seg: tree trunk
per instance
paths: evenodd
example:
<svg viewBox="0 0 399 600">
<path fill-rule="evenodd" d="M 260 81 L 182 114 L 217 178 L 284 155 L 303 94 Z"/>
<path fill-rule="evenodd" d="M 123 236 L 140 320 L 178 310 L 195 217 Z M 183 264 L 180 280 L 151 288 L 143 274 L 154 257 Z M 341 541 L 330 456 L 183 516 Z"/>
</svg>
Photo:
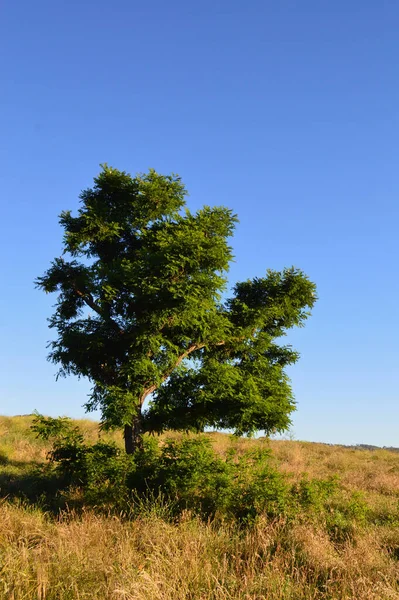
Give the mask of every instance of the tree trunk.
<svg viewBox="0 0 399 600">
<path fill-rule="evenodd" d="M 124 430 L 125 449 L 126 453 L 131 455 L 137 450 L 141 450 L 143 447 L 143 435 L 141 417 L 141 406 L 137 412 L 132 421 L 132 425 L 125 425 Z"/>
</svg>

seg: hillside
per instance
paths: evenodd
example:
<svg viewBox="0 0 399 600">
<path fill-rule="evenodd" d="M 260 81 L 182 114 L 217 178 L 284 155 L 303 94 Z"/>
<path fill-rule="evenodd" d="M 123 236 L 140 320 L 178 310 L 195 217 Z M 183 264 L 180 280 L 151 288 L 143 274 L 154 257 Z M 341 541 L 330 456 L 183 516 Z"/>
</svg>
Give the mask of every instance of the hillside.
<svg viewBox="0 0 399 600">
<path fill-rule="evenodd" d="M 320 599 L 385 600 L 399 598 L 399 454 L 383 449 L 372 450 L 293 441 L 235 440 L 224 434 L 208 434 L 217 453 L 224 456 L 233 444 L 239 453 L 251 448 L 270 446 L 273 463 L 293 486 L 295 482 L 327 480 L 336 475 L 339 479 L 339 496 L 334 502 L 302 503 L 301 511 L 295 519 L 261 517 L 249 528 L 242 528 L 230 522 L 205 522 L 187 512 L 172 521 L 161 502 L 143 505 L 139 518 L 128 520 L 114 514 L 104 515 L 91 508 L 78 512 L 65 510 L 57 516 L 44 511 L 29 499 L 37 468 L 45 462 L 49 446 L 36 438 L 30 428 L 32 416 L 0 417 L 0 540 L 0 598 L 49 600 L 88 599 L 232 600 L 301 600 Z M 99 436 L 96 423 L 80 420 L 79 425 L 93 441 Z M 329 514 L 334 511 L 333 528 Z"/>
</svg>

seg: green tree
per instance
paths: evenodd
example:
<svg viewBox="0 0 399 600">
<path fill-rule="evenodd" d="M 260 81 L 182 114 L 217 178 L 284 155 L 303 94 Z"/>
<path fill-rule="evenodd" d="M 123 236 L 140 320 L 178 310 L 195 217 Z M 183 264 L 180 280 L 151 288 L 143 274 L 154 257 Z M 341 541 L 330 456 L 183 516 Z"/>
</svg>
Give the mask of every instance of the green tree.
<svg viewBox="0 0 399 600">
<path fill-rule="evenodd" d="M 101 409 L 103 425 L 108 428 L 123 427 L 126 453 L 142 447 L 143 432 L 170 429 L 203 430 L 206 426 L 234 429 L 239 435 L 262 429 L 267 432 L 286 430 L 295 404 L 285 368 L 299 357 L 289 346 L 278 345 L 276 341 L 291 327 L 302 325 L 315 301 L 315 285 L 300 271 L 293 268 L 280 272 L 268 271 L 265 277 L 236 284 L 232 299 L 222 301 L 227 272 L 233 254 L 227 239 L 232 235 L 237 219 L 228 208 L 205 206 L 194 214 L 185 207 L 186 190 L 178 176 L 162 176 L 153 170 L 135 177 L 104 165 L 92 188 L 80 193 L 81 206 L 75 218 L 69 211 L 61 213 L 60 222 L 64 230 L 64 252 L 35 283 L 46 292 L 58 292 L 58 300 L 49 326 L 57 331 L 57 339 L 51 343 L 49 359 L 60 366 L 59 374 L 85 376 L 93 384 L 86 410 Z"/>
</svg>

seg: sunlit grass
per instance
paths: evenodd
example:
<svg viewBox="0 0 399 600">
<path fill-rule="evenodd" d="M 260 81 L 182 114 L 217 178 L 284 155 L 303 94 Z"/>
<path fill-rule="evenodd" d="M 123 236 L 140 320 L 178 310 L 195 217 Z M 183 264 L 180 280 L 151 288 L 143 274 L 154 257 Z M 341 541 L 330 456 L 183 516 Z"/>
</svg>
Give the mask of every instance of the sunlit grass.
<svg viewBox="0 0 399 600">
<path fill-rule="evenodd" d="M 327 478 L 337 474 L 348 498 L 357 491 L 368 505 L 368 522 L 354 521 L 348 536 L 338 539 L 320 516 L 317 520 L 303 512 L 294 522 L 282 518 L 271 521 L 261 517 L 253 527 L 245 529 L 228 522 L 203 522 L 189 513 L 183 513 L 178 520 L 168 519 L 168 506 L 143 505 L 140 517 L 130 521 L 118 515 L 99 515 L 93 509 L 77 513 L 67 510 L 55 517 L 28 503 L 7 498 L 0 501 L 0 598 L 15 600 L 31 599 L 44 600 L 217 600 L 378 600 L 399 599 L 399 454 L 383 450 L 372 451 L 301 442 L 234 439 L 227 435 L 208 433 L 218 453 L 224 454 L 232 444 L 243 451 L 250 446 L 270 445 L 276 464 L 294 483 L 307 473 L 309 478 Z M 6 496 L 12 481 L 16 487 L 22 476 L 29 476 L 38 464 L 44 462 L 49 447 L 42 441 L 37 440 L 29 428 L 33 417 L 0 418 L 0 496 Z M 87 420 L 78 422 L 89 438 L 96 440 L 99 434 L 97 424 Z M 113 434 L 118 443 L 122 444 L 121 435 Z"/>
</svg>

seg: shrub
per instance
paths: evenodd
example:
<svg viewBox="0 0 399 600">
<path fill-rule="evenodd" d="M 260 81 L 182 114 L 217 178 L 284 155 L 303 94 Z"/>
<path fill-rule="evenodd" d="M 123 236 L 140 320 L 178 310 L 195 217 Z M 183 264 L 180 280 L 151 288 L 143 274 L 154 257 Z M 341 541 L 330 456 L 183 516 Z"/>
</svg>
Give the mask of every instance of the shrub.
<svg viewBox="0 0 399 600">
<path fill-rule="evenodd" d="M 109 504 L 114 505 L 118 508 L 126 502 L 127 491 L 126 486 L 126 477 L 132 466 L 132 461 L 127 457 L 121 454 L 120 449 L 113 443 L 106 443 L 101 440 L 94 444 L 90 445 L 85 444 L 83 436 L 78 427 L 73 425 L 72 421 L 65 417 L 55 419 L 37 414 L 32 427 L 39 438 L 52 441 L 52 448 L 48 454 L 48 458 L 55 467 L 55 472 L 59 479 L 59 487 L 63 489 L 68 488 L 80 488 L 83 492 L 85 501 L 91 504 Z"/>
<path fill-rule="evenodd" d="M 160 489 L 173 501 L 178 510 L 188 509 L 207 517 L 224 510 L 231 490 L 232 472 L 231 465 L 215 454 L 209 439 L 205 438 L 189 438 L 180 441 L 168 440 L 161 450 L 158 463 L 152 478 L 145 483 L 151 484 L 152 489 Z M 141 481 L 137 481 L 135 488 L 139 488 Z"/>
<path fill-rule="evenodd" d="M 234 518 L 240 522 L 252 523 L 263 513 L 272 518 L 287 512 L 289 504 L 289 488 L 284 476 L 271 465 L 271 452 L 267 449 L 257 449 L 245 453 L 239 459 L 234 468 L 234 481 L 231 489 L 229 511 Z M 234 454 L 229 458 L 234 460 Z"/>
<path fill-rule="evenodd" d="M 304 509 L 310 513 L 317 515 L 324 511 L 332 501 L 338 489 L 339 481 L 337 477 L 335 476 L 325 480 L 321 479 L 315 479 L 309 480 L 306 474 L 292 489 L 292 493 L 293 501 L 298 505 L 297 509 Z"/>
<path fill-rule="evenodd" d="M 360 494 L 345 495 L 336 477 L 310 480 L 306 476 L 293 486 L 286 477 L 274 467 L 269 449 L 263 447 L 248 451 L 240 456 L 233 447 L 224 458 L 216 453 L 209 438 L 202 436 L 167 440 L 162 444 L 152 437 L 144 438 L 144 448 L 128 457 L 116 444 L 100 440 L 93 444 L 87 444 L 78 428 L 67 418 L 53 419 L 37 415 L 33 427 L 39 437 L 52 441 L 53 446 L 48 455 L 63 493 L 72 498 L 77 491 L 84 504 L 133 515 L 154 512 L 174 517 L 187 510 L 206 519 L 215 518 L 232 520 L 242 524 L 254 524 L 261 515 L 273 519 L 283 516 L 287 519 L 301 518 L 323 522 L 332 539 L 339 541 L 351 535 L 354 524 L 364 524 L 369 517 L 368 506 Z"/>
<path fill-rule="evenodd" d="M 171 505 L 175 514 L 187 509 L 206 518 L 216 516 L 233 518 L 243 522 L 253 521 L 260 513 L 274 516 L 283 511 L 288 502 L 288 487 L 282 475 L 272 468 L 269 450 L 252 451 L 239 458 L 233 450 L 225 459 L 214 452 L 210 439 L 203 437 L 187 437 L 180 440 L 168 440 L 161 447 L 154 438 L 145 438 L 144 450 L 127 457 L 115 444 L 100 441 L 91 445 L 86 444 L 80 431 L 67 418 L 55 419 L 47 418 L 37 415 L 33 427 L 37 434 L 44 439 L 52 440 L 53 446 L 48 456 L 61 480 L 64 488 L 80 489 L 85 503 L 128 511 L 140 501 L 162 497 L 162 501 Z"/>
</svg>

